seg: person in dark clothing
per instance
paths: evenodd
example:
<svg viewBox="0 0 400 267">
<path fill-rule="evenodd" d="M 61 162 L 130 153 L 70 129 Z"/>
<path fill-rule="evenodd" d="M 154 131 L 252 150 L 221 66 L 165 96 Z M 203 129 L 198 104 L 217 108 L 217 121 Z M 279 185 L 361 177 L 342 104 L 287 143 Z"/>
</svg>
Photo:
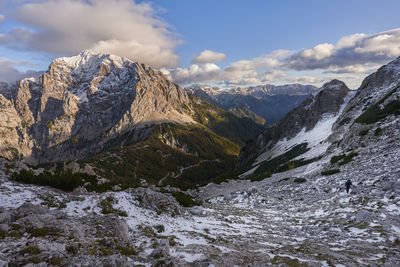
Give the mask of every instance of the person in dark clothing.
<svg viewBox="0 0 400 267">
<path fill-rule="evenodd" d="M 351 180 L 349 179 L 348 179 L 345 184 L 347 194 L 348 192 L 349 194 L 349 190 L 352 184 Z"/>
</svg>

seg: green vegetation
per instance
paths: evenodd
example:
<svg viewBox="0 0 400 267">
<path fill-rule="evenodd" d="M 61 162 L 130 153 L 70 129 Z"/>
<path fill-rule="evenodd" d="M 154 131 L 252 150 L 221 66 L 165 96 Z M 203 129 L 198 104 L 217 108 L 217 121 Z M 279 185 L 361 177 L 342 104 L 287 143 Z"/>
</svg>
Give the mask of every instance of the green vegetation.
<svg viewBox="0 0 400 267">
<path fill-rule="evenodd" d="M 145 140 L 137 143 L 129 142 L 131 138 L 129 133 L 117 139 L 110 140 L 108 152 L 100 153 L 82 162 L 91 164 L 98 175 L 109 178 L 113 184 L 120 184 L 122 188 L 140 186 L 140 180 L 144 179 L 150 184 L 157 184 L 164 177 L 163 184 L 168 184 L 183 189 L 192 188 L 198 184 L 204 185 L 212 181 L 216 177 L 231 172 L 234 167 L 235 160 L 240 150 L 240 145 L 216 134 L 204 126 L 198 124 L 186 125 L 162 124 L 153 127 L 153 133 Z M 122 141 L 126 142 L 124 148 L 120 145 Z"/>
<path fill-rule="evenodd" d="M 390 92 L 386 95 L 380 100 L 369 108 L 354 121 L 358 123 L 369 124 L 371 124 L 377 122 L 385 118 L 389 115 L 393 114 L 396 115 L 400 115 L 400 100 L 394 100 L 385 105 L 382 110 L 379 106 L 384 103 L 386 99 L 392 95 L 399 88 L 396 88 Z"/>
<path fill-rule="evenodd" d="M 374 131 L 374 135 L 377 136 L 381 136 L 383 132 L 383 130 L 379 127 Z"/>
<path fill-rule="evenodd" d="M 332 157 L 330 161 L 331 164 L 335 164 L 335 163 L 339 162 L 339 165 L 343 165 L 349 163 L 351 160 L 352 162 L 353 157 L 358 156 L 358 153 L 354 152 L 352 152 L 348 154 L 343 154 L 335 156 Z"/>
<path fill-rule="evenodd" d="M 329 169 L 331 170 L 327 170 L 320 173 L 323 175 L 327 175 L 325 176 L 330 175 L 337 173 L 341 172 L 340 171 L 339 169 Z"/>
<path fill-rule="evenodd" d="M 193 107 L 195 112 L 194 116 L 194 120 L 205 126 L 217 134 L 224 137 L 228 138 L 236 143 L 242 144 L 246 141 L 254 137 L 264 129 L 264 127 L 250 119 L 245 117 L 241 118 L 232 113 L 221 108 L 215 106 L 205 101 L 198 99 L 192 95 L 188 95 L 193 101 Z"/>
<path fill-rule="evenodd" d="M 240 118 L 248 118 L 252 120 L 256 123 L 262 125 L 264 125 L 266 121 L 265 120 L 265 119 L 259 116 L 250 110 L 236 107 L 229 109 L 230 113 L 231 112 L 235 115 Z"/>
<path fill-rule="evenodd" d="M 338 124 L 338 126 L 342 126 L 349 123 L 351 120 L 351 118 L 347 117 L 343 118 Z"/>
<path fill-rule="evenodd" d="M 368 134 L 369 130 L 370 129 L 367 129 L 363 130 L 359 132 L 359 136 L 364 136 Z"/>
<path fill-rule="evenodd" d="M 52 236 L 56 236 L 59 234 L 59 230 L 54 228 L 46 227 L 39 228 L 29 227 L 31 228 L 27 228 L 26 231 L 28 233 L 32 236 L 35 237 Z"/>
<path fill-rule="evenodd" d="M 41 253 L 41 251 L 38 246 L 29 246 L 27 247 L 26 247 L 20 251 L 21 256 L 22 255 L 27 254 L 32 255 L 36 255 Z"/>
<path fill-rule="evenodd" d="M 86 188 L 90 191 L 104 192 L 104 191 L 112 186 L 111 184 L 107 184 L 97 185 L 97 181 L 96 176 L 94 176 L 82 173 L 74 173 L 70 170 L 65 171 L 56 171 L 52 172 L 48 171 L 45 171 L 39 174 L 35 175 L 33 171 L 30 171 L 22 169 L 19 173 L 14 173 L 11 177 L 11 179 L 19 182 L 44 186 L 49 186 L 66 191 L 71 191 L 80 186 L 83 186 L 87 181 L 89 184 Z"/>
<path fill-rule="evenodd" d="M 78 247 L 77 247 L 73 245 L 68 245 L 70 246 L 66 246 L 66 248 L 65 248 L 67 252 L 73 255 L 76 255 L 77 254 L 79 250 Z"/>
<path fill-rule="evenodd" d="M 333 164 L 339 161 L 340 160 L 341 160 L 345 157 L 347 156 L 344 154 L 340 154 L 342 155 L 333 156 L 330 161 L 331 164 Z"/>
<path fill-rule="evenodd" d="M 137 255 L 137 253 L 134 248 L 129 245 L 125 247 L 123 246 L 117 246 L 117 248 L 122 255 L 128 256 Z"/>
<path fill-rule="evenodd" d="M 295 178 L 293 181 L 296 183 L 305 183 L 307 180 L 304 178 Z"/>
<path fill-rule="evenodd" d="M 283 172 L 286 171 L 297 168 L 304 165 L 311 163 L 320 159 L 320 157 L 317 157 L 306 160 L 304 159 L 295 160 L 288 162 L 278 167 L 275 171 L 275 173 Z"/>
<path fill-rule="evenodd" d="M 50 130 L 52 130 L 52 129 L 54 126 L 54 122 L 51 120 L 50 120 L 45 123 L 47 128 Z"/>
<path fill-rule="evenodd" d="M 127 217 L 127 213 L 124 211 L 117 209 L 116 210 L 113 206 L 113 204 L 115 201 L 112 197 L 108 196 L 107 198 L 100 201 L 100 207 L 102 208 L 101 212 L 104 214 L 108 214 L 115 213 L 121 216 Z"/>
<path fill-rule="evenodd" d="M 192 207 L 198 205 L 199 205 L 191 196 L 182 192 L 172 192 L 172 194 L 176 199 L 179 204 L 184 207 Z"/>
<path fill-rule="evenodd" d="M 77 135 L 71 138 L 72 145 L 73 144 L 78 144 L 80 141 L 79 135 L 78 137 Z"/>
<path fill-rule="evenodd" d="M 160 224 L 161 225 L 155 225 L 154 228 L 158 231 L 156 232 L 161 233 L 165 231 L 165 229 L 164 225 Z"/>
<path fill-rule="evenodd" d="M 295 168 L 308 163 L 312 160 L 303 160 L 303 159 L 292 161 L 291 160 L 308 151 L 307 143 L 303 143 L 294 147 L 285 153 L 270 160 L 263 162 L 257 169 L 252 176 L 248 177 L 252 180 L 261 180 L 265 178 L 269 177 L 274 173 L 278 172 L 282 172 L 290 169 Z M 313 162 L 316 159 L 312 159 Z"/>
</svg>

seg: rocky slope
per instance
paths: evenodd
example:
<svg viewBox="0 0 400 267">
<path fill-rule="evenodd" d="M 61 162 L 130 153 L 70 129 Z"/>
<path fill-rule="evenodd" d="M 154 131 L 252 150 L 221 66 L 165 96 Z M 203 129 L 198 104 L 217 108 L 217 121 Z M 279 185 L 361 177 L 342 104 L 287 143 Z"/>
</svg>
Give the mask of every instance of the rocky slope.
<svg viewBox="0 0 400 267">
<path fill-rule="evenodd" d="M 349 93 L 349 90 L 343 82 L 336 80 L 332 80 L 321 87 L 318 92 L 309 96 L 300 106 L 290 111 L 287 115 L 274 125 L 270 127 L 245 146 L 242 150 L 238 159 L 237 169 L 247 169 L 251 166 L 254 171 L 258 169 L 257 173 L 266 171 L 255 167 L 261 163 L 279 156 L 298 145 L 305 144 L 303 148 L 298 147 L 302 152 L 292 151 L 297 154 L 292 157 L 294 158 L 310 149 L 309 154 L 315 157 L 322 155 L 325 151 L 320 151 L 322 143 L 329 135 L 332 124 L 337 118 L 342 110 L 345 102 L 347 103 L 346 97 Z M 314 149 L 316 153 L 311 153 Z M 350 93 L 350 97 L 354 94 Z"/>
<path fill-rule="evenodd" d="M 350 162 L 340 166 L 340 172 L 329 176 L 320 175 L 321 170 L 332 167 L 329 158 L 285 172 L 276 174 L 262 181 L 236 180 L 205 186 L 191 192 L 202 205 L 189 208 L 180 206 L 171 193 L 178 190 L 168 187 L 161 188 L 153 187 L 122 190 L 117 187 L 107 193 L 91 193 L 80 191 L 69 193 L 49 188 L 17 183 L 9 179 L 9 175 L 0 171 L 0 263 L 19 265 L 39 262 L 42 266 L 63 265 L 162 266 L 169 264 L 177 266 L 224 266 L 228 265 L 265 266 L 277 265 L 284 266 L 396 266 L 400 264 L 400 227 L 399 166 L 400 128 L 397 122 L 395 135 L 388 133 L 366 146 L 358 149 L 358 155 Z M 0 169 L 8 173 L 23 166 L 0 159 Z M 350 194 L 345 193 L 343 185 L 347 177 L 354 181 Z"/>
<path fill-rule="evenodd" d="M 216 105 L 220 106 L 231 111 L 240 116 L 246 116 L 261 124 L 272 125 L 280 119 L 291 110 L 296 107 L 310 94 L 316 91 L 316 87 L 309 85 L 292 84 L 277 86 L 267 84 L 267 85 L 245 88 L 234 88 L 222 90 L 217 87 L 212 87 L 195 85 L 184 89 L 189 92 Z"/>
<path fill-rule="evenodd" d="M 280 139 L 270 147 L 266 147 L 268 139 L 258 151 L 272 154 L 256 166 L 273 161 L 273 165 L 282 169 L 269 175 L 261 173 L 252 180 L 244 179 L 212 184 L 184 192 L 169 186 L 155 186 L 124 189 L 117 184 L 103 193 L 101 181 L 91 180 L 86 175 L 74 192 L 66 192 L 44 186 L 16 183 L 14 174 L 25 168 L 37 173 L 44 170 L 30 167 L 23 163 L 0 159 L 0 265 L 17 266 L 27 264 L 81 266 L 95 265 L 128 266 L 323 266 L 400 266 L 400 219 L 400 167 L 398 163 L 400 158 L 400 58 L 365 79 L 358 92 L 348 92 L 342 82 L 334 81 L 325 85 L 300 112 L 309 112 L 314 119 L 306 120 L 298 132 L 294 131 Z M 215 119 L 210 125 L 219 130 L 215 111 L 209 106 L 198 113 L 197 121 Z M 159 131 L 169 144 L 190 152 L 189 148 L 170 138 L 167 127 Z M 353 184 L 349 193 L 344 191 L 344 181 L 351 179 Z M 120 155 L 109 153 L 114 162 L 121 162 Z M 301 159 L 296 157 L 314 160 L 296 165 Z M 287 160 L 293 164 L 286 169 L 282 167 Z M 89 192 L 85 189 L 97 189 L 101 193 Z M 249 172 L 243 177 L 252 177 Z M 332 103 L 329 98 L 338 99 Z M 165 154 L 159 152 L 161 159 Z"/>
</svg>

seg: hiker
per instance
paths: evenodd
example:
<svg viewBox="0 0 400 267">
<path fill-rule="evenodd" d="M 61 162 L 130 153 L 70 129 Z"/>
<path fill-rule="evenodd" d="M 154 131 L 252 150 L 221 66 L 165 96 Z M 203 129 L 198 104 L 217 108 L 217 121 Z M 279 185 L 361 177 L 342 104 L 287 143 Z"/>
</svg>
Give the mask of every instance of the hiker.
<svg viewBox="0 0 400 267">
<path fill-rule="evenodd" d="M 345 184 L 347 194 L 348 192 L 349 194 L 349 190 L 352 184 L 351 180 L 349 179 L 348 179 Z"/>
</svg>

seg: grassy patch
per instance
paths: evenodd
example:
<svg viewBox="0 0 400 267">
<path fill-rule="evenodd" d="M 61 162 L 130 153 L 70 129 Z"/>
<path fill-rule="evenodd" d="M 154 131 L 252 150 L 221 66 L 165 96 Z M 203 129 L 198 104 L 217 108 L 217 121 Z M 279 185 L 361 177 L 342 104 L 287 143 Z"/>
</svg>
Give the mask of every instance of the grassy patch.
<svg viewBox="0 0 400 267">
<path fill-rule="evenodd" d="M 176 199 L 179 204 L 184 207 L 192 207 L 197 205 L 200 203 L 198 203 L 189 195 L 182 192 L 172 192 L 172 194 Z"/>
<path fill-rule="evenodd" d="M 393 114 L 396 115 L 400 115 L 400 100 L 394 100 L 385 105 L 382 109 L 379 106 L 399 88 L 395 88 L 376 103 L 369 108 L 354 121 L 358 123 L 369 124 L 371 124 L 377 122 L 385 118 L 389 115 Z"/>
<path fill-rule="evenodd" d="M 337 173 L 341 172 L 340 171 L 339 169 L 329 169 L 331 170 L 327 170 L 320 173 L 323 175 L 331 175 Z"/>
</svg>

